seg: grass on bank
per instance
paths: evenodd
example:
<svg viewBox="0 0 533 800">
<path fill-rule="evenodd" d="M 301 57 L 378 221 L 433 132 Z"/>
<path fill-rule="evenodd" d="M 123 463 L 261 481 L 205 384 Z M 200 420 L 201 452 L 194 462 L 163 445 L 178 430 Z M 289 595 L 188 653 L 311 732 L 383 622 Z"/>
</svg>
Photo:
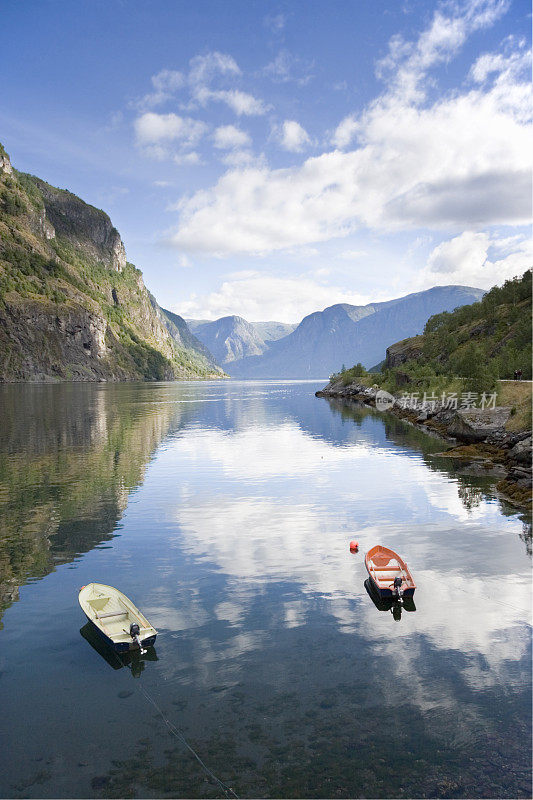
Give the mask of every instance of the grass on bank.
<svg viewBox="0 0 533 800">
<path fill-rule="evenodd" d="M 346 386 L 355 382 L 368 387 L 376 386 L 400 397 L 404 393 L 418 392 L 418 397 L 422 401 L 424 392 L 433 393 L 438 397 L 444 394 L 456 393 L 459 398 L 464 391 L 476 391 L 489 393 L 495 391 L 497 395 L 496 406 L 511 407 L 511 415 L 505 428 L 510 432 L 532 430 L 532 384 L 528 382 L 500 381 L 489 380 L 486 386 L 481 385 L 472 390 L 472 379 L 455 376 L 436 375 L 433 371 L 425 371 L 421 369 L 418 378 L 413 377 L 409 384 L 399 385 L 397 378 L 393 371 L 377 372 L 367 372 L 360 363 L 352 368 L 333 375 L 329 380 L 339 380 Z"/>
</svg>

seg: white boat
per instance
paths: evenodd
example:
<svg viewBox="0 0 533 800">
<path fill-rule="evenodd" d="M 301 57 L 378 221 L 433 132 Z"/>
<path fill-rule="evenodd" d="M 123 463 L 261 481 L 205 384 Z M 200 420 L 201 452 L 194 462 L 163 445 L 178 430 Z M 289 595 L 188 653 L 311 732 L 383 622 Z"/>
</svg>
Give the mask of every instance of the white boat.
<svg viewBox="0 0 533 800">
<path fill-rule="evenodd" d="M 91 583 L 79 589 L 79 603 L 88 620 L 92 623 L 100 636 L 117 652 L 127 652 L 131 650 L 139 650 L 145 653 L 145 648 L 154 644 L 157 632 L 144 616 L 128 597 L 114 587 L 97 583 Z"/>
</svg>

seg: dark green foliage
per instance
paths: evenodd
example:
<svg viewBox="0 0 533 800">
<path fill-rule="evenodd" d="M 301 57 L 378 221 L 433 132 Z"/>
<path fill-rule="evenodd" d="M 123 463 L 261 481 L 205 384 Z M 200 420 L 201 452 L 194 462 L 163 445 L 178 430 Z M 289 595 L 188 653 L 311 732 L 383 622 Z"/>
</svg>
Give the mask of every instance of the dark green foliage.
<svg viewBox="0 0 533 800">
<path fill-rule="evenodd" d="M 0 188 L 0 210 L 10 216 L 17 216 L 23 213 L 26 209 L 26 205 L 20 195 L 14 192 L 9 190 L 8 179 L 4 180 L 4 187 Z"/>
<path fill-rule="evenodd" d="M 44 208 L 44 204 L 42 196 L 37 187 L 31 175 L 14 170 L 14 174 L 15 174 L 20 186 L 21 186 L 31 203 L 33 207 L 40 210 Z"/>
<path fill-rule="evenodd" d="M 462 306 L 451 312 L 444 312 L 430 317 L 424 329 L 422 354 L 420 358 L 406 362 L 400 366 L 386 371 L 387 378 L 391 386 L 403 387 L 407 384 L 424 385 L 427 381 L 428 376 L 455 376 L 467 379 L 467 388 L 472 391 L 487 391 L 492 389 L 497 379 L 512 379 L 515 370 L 522 369 L 523 379 L 531 379 L 531 317 L 532 273 L 529 269 L 523 276 L 507 281 L 500 287 L 493 287 L 479 302 Z"/>
<path fill-rule="evenodd" d="M 361 377 L 367 374 L 367 371 L 363 365 L 359 362 L 349 370 L 344 369 L 341 373 L 343 382 L 346 386 L 347 385 L 357 378 Z"/>
<path fill-rule="evenodd" d="M 366 368 L 359 362 L 350 369 L 347 370 L 344 363 L 340 372 L 330 376 L 330 380 L 341 378 L 345 386 L 348 385 L 356 379 L 367 374 Z"/>
<path fill-rule="evenodd" d="M 23 295 L 34 294 L 40 294 L 50 297 L 54 290 L 50 284 L 52 278 L 56 278 L 61 274 L 62 268 L 56 260 L 47 258 L 36 252 L 9 245 L 0 250 L 0 262 L 6 262 L 10 266 L 8 271 L 0 270 L 0 298 L 10 291 L 16 291 Z"/>
<path fill-rule="evenodd" d="M 161 381 L 167 379 L 172 372 L 171 365 L 169 361 L 157 350 L 139 339 L 134 332 L 126 328 L 121 338 L 141 375 L 147 380 L 157 380 Z"/>
<path fill-rule="evenodd" d="M 57 265 L 55 261 L 44 257 L 38 253 L 13 247 L 6 247 L 4 251 L 0 251 L 0 257 L 11 265 L 15 269 L 28 276 L 33 275 L 42 278 L 49 274 L 53 274 L 56 269 Z"/>
</svg>

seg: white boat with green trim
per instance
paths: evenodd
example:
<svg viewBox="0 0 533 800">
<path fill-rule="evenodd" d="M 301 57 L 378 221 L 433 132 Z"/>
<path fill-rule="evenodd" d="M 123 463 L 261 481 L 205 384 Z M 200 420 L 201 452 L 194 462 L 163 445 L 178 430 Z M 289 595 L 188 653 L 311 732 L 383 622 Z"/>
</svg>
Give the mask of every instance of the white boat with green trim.
<svg viewBox="0 0 533 800">
<path fill-rule="evenodd" d="M 79 589 L 79 603 L 88 620 L 92 623 L 100 636 L 118 653 L 133 650 L 139 650 L 143 653 L 146 647 L 153 645 L 157 634 L 156 630 L 127 596 L 114 587 L 97 583 L 91 583 Z"/>
</svg>

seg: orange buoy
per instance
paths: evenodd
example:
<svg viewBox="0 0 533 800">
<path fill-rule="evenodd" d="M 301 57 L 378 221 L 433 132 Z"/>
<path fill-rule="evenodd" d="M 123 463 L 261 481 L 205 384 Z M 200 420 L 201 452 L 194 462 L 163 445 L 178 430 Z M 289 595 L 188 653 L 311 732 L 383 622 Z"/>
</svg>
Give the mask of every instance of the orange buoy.
<svg viewBox="0 0 533 800">
<path fill-rule="evenodd" d="M 350 551 L 355 552 L 358 550 L 358 542 L 354 540 L 353 539 L 350 543 Z"/>
</svg>

